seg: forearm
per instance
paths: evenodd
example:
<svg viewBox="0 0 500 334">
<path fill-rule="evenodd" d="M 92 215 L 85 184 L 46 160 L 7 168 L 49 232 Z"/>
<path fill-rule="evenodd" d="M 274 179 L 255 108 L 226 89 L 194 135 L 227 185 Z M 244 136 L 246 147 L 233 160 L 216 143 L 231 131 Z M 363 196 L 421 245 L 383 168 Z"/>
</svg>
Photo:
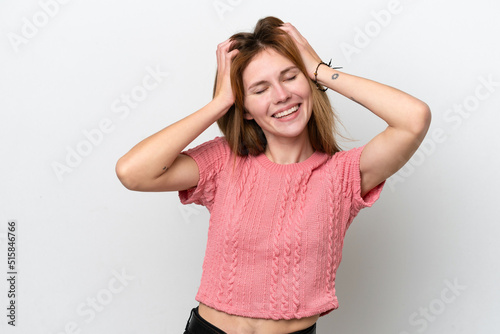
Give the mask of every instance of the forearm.
<svg viewBox="0 0 500 334">
<path fill-rule="evenodd" d="M 416 133 L 422 132 L 428 126 L 429 108 L 425 103 L 414 97 L 395 88 L 367 79 L 352 75 L 329 68 L 325 65 L 321 65 L 318 70 L 318 83 L 331 89 L 342 95 L 347 97 L 363 106 L 385 121 L 390 127 Z"/>
<path fill-rule="evenodd" d="M 211 102 L 199 110 L 169 126 L 142 141 L 135 146 L 118 161 L 116 168 L 118 176 L 123 183 L 125 178 L 135 178 L 139 175 L 141 179 L 149 180 L 158 178 L 170 167 L 181 151 L 226 112 L 229 107 L 216 100 L 212 100 Z"/>
</svg>

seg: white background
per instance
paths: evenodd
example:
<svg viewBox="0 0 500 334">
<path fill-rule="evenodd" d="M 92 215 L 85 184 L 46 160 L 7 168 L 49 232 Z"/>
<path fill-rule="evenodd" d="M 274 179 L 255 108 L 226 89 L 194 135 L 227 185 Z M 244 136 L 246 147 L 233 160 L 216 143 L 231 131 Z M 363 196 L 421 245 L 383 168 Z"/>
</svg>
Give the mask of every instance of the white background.
<svg viewBox="0 0 500 334">
<path fill-rule="evenodd" d="M 210 100 L 216 66 L 215 47 L 235 32 L 252 30 L 258 19 L 271 14 L 294 24 L 324 60 L 332 59 L 347 72 L 395 86 L 429 103 L 434 117 L 425 145 L 410 163 L 389 180 L 378 203 L 362 211 L 347 233 L 343 260 L 336 279 L 340 308 L 319 320 L 319 333 L 397 333 L 496 333 L 500 327 L 499 216 L 498 204 L 500 65 L 498 2 L 491 0 L 463 1 L 426 0 L 290 1 L 239 0 L 195 1 L 123 0 L 23 1 L 6 0 L 0 3 L 0 265 L 1 333 L 120 333 L 182 333 L 199 284 L 209 215 L 203 206 L 181 206 L 176 193 L 139 193 L 125 190 L 113 171 L 117 160 L 140 140 L 202 107 Z M 342 143 L 345 149 L 363 144 L 384 129 L 384 123 L 366 110 L 336 93 L 328 92 L 349 136 L 357 141 Z M 16 328 L 7 325 L 7 221 L 18 221 L 18 272 Z M 214 125 L 193 142 L 191 147 L 220 134 Z M 134 109 L 120 99 L 135 94 Z M 159 71 L 157 83 L 147 76 L 150 71 Z M 150 90 L 141 88 L 146 77 Z"/>
</svg>

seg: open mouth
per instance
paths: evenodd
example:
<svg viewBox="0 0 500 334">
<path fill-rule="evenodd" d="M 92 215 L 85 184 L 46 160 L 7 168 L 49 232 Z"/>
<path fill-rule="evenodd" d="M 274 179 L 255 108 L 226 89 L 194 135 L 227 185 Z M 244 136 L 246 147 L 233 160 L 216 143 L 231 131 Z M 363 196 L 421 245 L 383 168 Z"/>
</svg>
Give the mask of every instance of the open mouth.
<svg viewBox="0 0 500 334">
<path fill-rule="evenodd" d="M 296 105 L 287 110 L 273 114 L 272 117 L 277 118 L 282 118 L 290 115 L 298 111 L 300 105 Z"/>
</svg>

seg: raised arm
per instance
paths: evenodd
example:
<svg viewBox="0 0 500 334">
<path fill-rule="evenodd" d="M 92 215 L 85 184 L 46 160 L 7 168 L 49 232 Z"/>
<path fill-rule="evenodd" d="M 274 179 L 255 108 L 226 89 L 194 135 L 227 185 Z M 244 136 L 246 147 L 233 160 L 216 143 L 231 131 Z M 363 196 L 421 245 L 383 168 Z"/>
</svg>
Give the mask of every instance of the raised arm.
<svg viewBox="0 0 500 334">
<path fill-rule="evenodd" d="M 398 171 L 411 158 L 422 142 L 429 127 L 431 119 L 431 114 L 427 104 L 397 89 L 370 80 L 339 72 L 321 65 L 318 76 L 318 82 L 347 97 L 360 104 L 384 120 L 388 125 L 386 129 L 377 135 L 367 143 L 361 155 L 360 162 L 360 169 L 362 182 L 361 187 L 361 195 L 363 196 L 374 187 Z"/>
<path fill-rule="evenodd" d="M 234 97 L 231 89 L 229 71 L 232 58 L 237 54 L 237 50 L 228 52 L 231 42 L 227 40 L 219 45 L 217 50 L 218 78 L 213 100 L 201 109 L 145 139 L 136 145 L 117 162 L 116 169 L 117 176 L 125 187 L 131 190 L 144 191 L 174 191 L 187 189 L 197 185 L 199 178 L 199 171 L 196 163 L 191 157 L 179 153 L 212 124 L 227 112 L 234 102 Z"/>
<path fill-rule="evenodd" d="M 303 36 L 291 25 L 287 23 L 281 28 L 290 34 L 298 46 L 311 79 L 316 79 L 314 75 L 317 69 L 317 82 L 351 99 L 368 109 L 387 123 L 388 127 L 367 143 L 361 155 L 360 168 L 362 182 L 361 191 L 362 196 L 400 169 L 411 157 L 416 151 L 423 140 L 430 125 L 431 115 L 429 108 L 425 103 L 410 95 L 392 87 L 374 81 L 351 75 L 330 68 L 324 65 L 318 66 L 321 60 Z"/>
</svg>

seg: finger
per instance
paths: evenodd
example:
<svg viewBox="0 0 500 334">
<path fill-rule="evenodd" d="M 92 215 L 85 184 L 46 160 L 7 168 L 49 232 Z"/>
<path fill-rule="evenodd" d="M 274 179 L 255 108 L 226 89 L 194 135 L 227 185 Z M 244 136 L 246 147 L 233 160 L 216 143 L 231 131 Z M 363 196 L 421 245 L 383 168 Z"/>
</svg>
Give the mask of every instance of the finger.
<svg viewBox="0 0 500 334">
<path fill-rule="evenodd" d="M 221 56 L 222 56 L 226 53 L 229 48 L 231 41 L 229 40 L 227 40 L 217 45 L 216 54 L 219 60 Z"/>
<path fill-rule="evenodd" d="M 239 55 L 240 50 L 236 49 L 234 49 L 229 52 L 228 52 L 226 57 L 230 60 L 234 59 L 234 58 L 238 53 Z"/>
<path fill-rule="evenodd" d="M 217 73 L 218 71 L 217 82 L 217 87 L 221 86 L 225 80 L 229 80 L 230 74 L 231 62 L 234 58 L 239 52 L 239 50 L 235 49 L 229 52 L 221 51 L 226 49 L 222 46 L 218 53 L 218 66 Z"/>
<path fill-rule="evenodd" d="M 230 45 L 230 41 L 226 40 L 218 45 L 217 48 L 216 54 L 217 60 L 217 64 L 218 72 L 221 73 L 225 70 L 226 62 L 226 57 Z"/>
<path fill-rule="evenodd" d="M 218 44 L 218 48 L 220 48 L 226 46 L 226 45 L 231 43 L 232 42 L 231 39 L 228 39 Z"/>
<path fill-rule="evenodd" d="M 227 53 L 233 42 L 234 41 L 228 40 L 225 41 L 219 44 L 218 44 L 216 52 L 224 54 Z"/>
<path fill-rule="evenodd" d="M 231 62 L 234 58 L 239 52 L 239 50 L 235 49 L 233 50 L 228 52 L 226 48 L 222 48 L 222 49 L 218 54 L 218 69 L 219 73 L 224 73 L 227 71 L 229 71 Z"/>
<path fill-rule="evenodd" d="M 225 62 L 224 67 L 222 71 L 223 75 L 229 80 L 230 76 L 231 63 L 234 58 L 239 52 L 239 50 L 235 49 L 225 54 Z"/>
<path fill-rule="evenodd" d="M 284 23 L 280 28 L 286 32 L 298 42 L 302 43 L 303 44 L 308 42 L 293 25 L 289 23 Z"/>
<path fill-rule="evenodd" d="M 217 52 L 217 57 L 224 57 L 228 54 L 229 50 L 234 42 L 235 41 L 230 40 L 226 40 L 218 45 L 217 47 L 216 54 Z"/>
</svg>

